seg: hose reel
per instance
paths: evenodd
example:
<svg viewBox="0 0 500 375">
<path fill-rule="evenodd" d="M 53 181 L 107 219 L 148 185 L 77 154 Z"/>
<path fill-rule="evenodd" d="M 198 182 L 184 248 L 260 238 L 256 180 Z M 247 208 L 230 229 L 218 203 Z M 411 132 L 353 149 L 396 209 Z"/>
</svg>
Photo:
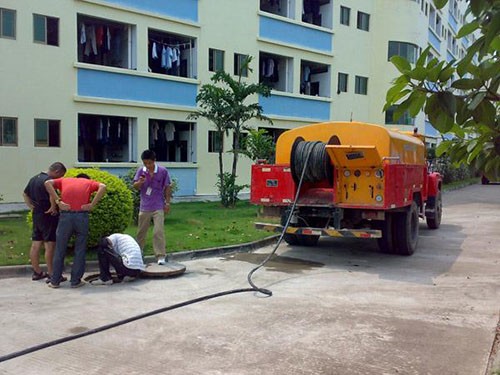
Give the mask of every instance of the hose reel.
<svg viewBox="0 0 500 375">
<path fill-rule="evenodd" d="M 309 142 L 304 140 L 302 137 L 298 137 L 293 144 L 291 151 L 290 163 L 292 176 L 296 184 L 297 184 L 303 171 L 307 155 L 310 154 L 304 175 L 304 182 L 314 183 L 326 180 L 331 184 L 333 180 L 333 167 L 329 156 L 326 150 L 326 144 L 322 142 L 318 141 Z"/>
</svg>

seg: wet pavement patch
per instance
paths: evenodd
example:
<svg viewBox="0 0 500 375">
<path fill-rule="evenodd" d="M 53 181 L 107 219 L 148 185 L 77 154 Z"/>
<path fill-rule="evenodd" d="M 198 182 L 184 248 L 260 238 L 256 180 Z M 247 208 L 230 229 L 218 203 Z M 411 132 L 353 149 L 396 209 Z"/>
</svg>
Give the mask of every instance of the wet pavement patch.
<svg viewBox="0 0 500 375">
<path fill-rule="evenodd" d="M 69 332 L 73 334 L 77 334 L 88 331 L 89 329 L 88 327 L 80 326 L 76 326 L 78 327 L 74 327 L 70 329 L 69 328 Z"/>
<path fill-rule="evenodd" d="M 272 271 L 290 273 L 298 273 L 316 268 L 324 267 L 323 263 L 283 256 L 273 255 L 270 259 L 264 266 L 267 270 Z M 233 261 L 233 260 L 251 263 L 257 265 L 264 261 L 269 254 L 249 253 L 234 253 L 221 258 L 226 261 Z"/>
</svg>

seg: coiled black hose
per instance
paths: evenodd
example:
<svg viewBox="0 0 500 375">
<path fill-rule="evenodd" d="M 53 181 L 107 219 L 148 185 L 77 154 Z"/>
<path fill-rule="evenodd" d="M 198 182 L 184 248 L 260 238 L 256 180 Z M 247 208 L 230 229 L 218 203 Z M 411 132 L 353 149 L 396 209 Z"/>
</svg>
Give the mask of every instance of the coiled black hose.
<svg viewBox="0 0 500 375">
<path fill-rule="evenodd" d="M 326 180 L 332 183 L 333 169 L 330 158 L 327 152 L 326 153 L 325 143 L 318 141 L 311 142 L 305 141 L 301 138 L 298 138 L 294 143 L 292 147 L 290 159 L 292 177 L 297 184 L 300 180 L 303 170 L 304 172 L 303 182 L 315 183 Z"/>
</svg>

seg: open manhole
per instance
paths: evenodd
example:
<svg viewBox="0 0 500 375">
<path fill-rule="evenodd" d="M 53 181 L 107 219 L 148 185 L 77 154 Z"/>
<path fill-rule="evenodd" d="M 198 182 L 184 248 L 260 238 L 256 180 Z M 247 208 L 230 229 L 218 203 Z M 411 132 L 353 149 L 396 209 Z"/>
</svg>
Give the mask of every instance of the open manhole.
<svg viewBox="0 0 500 375">
<path fill-rule="evenodd" d="M 140 274 L 139 278 L 166 278 L 179 275 L 185 272 L 186 266 L 180 263 L 174 262 L 169 261 L 163 265 L 159 265 L 155 263 L 148 263 L 145 270 Z M 85 277 L 85 282 L 90 282 L 95 280 L 99 278 L 99 273 L 94 273 L 96 274 L 91 274 Z M 117 277 L 115 272 L 111 273 L 114 283 L 120 283 L 120 281 Z"/>
</svg>

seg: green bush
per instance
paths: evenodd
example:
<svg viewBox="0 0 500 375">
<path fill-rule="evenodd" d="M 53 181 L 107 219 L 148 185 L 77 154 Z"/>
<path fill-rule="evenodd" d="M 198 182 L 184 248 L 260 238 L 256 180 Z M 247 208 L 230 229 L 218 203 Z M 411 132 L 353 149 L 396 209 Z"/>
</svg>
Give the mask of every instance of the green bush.
<svg viewBox="0 0 500 375">
<path fill-rule="evenodd" d="M 123 232 L 131 222 L 133 206 L 132 196 L 129 189 L 123 181 L 118 177 L 107 172 L 97 169 L 72 168 L 67 171 L 65 177 L 76 177 L 79 173 L 84 173 L 94 180 L 106 184 L 106 193 L 96 207 L 91 211 L 89 219 L 89 227 L 88 248 L 97 246 L 100 238 L 110 234 Z M 31 212 L 27 219 L 31 225 L 32 219 Z"/>
</svg>

